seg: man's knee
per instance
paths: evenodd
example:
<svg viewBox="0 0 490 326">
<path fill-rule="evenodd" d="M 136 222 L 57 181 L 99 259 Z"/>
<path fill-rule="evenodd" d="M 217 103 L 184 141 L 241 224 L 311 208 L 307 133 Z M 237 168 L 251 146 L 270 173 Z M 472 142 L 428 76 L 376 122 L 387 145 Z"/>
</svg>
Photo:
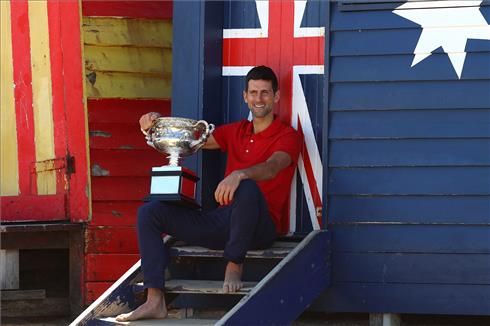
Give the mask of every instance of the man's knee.
<svg viewBox="0 0 490 326">
<path fill-rule="evenodd" d="M 144 225 L 142 224 L 152 223 L 161 216 L 166 216 L 167 205 L 165 203 L 157 201 L 150 201 L 139 207 L 137 212 L 138 220 L 138 225 Z"/>
<path fill-rule="evenodd" d="M 236 196 L 240 196 L 243 195 L 249 197 L 247 196 L 253 195 L 260 194 L 260 190 L 257 184 L 254 180 L 247 179 L 240 182 L 240 184 L 235 193 Z"/>
</svg>

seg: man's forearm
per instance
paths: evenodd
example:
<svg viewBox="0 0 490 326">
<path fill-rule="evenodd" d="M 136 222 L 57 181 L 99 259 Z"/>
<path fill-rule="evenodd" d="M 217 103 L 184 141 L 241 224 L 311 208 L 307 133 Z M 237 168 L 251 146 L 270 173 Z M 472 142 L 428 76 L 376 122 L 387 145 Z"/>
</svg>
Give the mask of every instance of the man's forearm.
<svg viewBox="0 0 490 326">
<path fill-rule="evenodd" d="M 239 170 L 234 171 L 238 176 L 240 180 L 251 179 L 255 181 L 259 181 L 268 180 L 274 178 L 280 170 L 280 168 L 274 162 L 270 162 L 266 161 L 245 169 Z"/>
</svg>

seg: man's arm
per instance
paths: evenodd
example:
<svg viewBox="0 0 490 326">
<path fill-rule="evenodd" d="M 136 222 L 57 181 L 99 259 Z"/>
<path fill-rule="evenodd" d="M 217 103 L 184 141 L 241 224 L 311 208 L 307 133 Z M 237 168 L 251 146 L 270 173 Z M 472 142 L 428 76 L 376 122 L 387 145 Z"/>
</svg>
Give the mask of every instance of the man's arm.
<svg viewBox="0 0 490 326">
<path fill-rule="evenodd" d="M 205 149 L 219 149 L 220 147 L 213 135 L 211 134 L 208 138 L 206 142 L 204 144 L 202 148 Z"/>
<path fill-rule="evenodd" d="M 292 163 L 292 159 L 288 153 L 281 151 L 276 151 L 266 161 L 245 169 L 234 171 L 219 183 L 215 192 L 215 200 L 222 205 L 229 204 L 232 200 L 235 192 L 242 180 L 251 179 L 255 181 L 268 180 L 274 178 L 280 171 L 288 166 Z"/>
</svg>

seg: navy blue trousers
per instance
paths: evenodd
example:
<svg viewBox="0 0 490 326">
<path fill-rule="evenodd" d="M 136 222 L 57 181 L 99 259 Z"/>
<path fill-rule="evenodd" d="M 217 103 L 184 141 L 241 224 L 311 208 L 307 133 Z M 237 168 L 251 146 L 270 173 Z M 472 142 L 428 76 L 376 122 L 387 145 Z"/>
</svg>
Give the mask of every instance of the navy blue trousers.
<svg viewBox="0 0 490 326">
<path fill-rule="evenodd" d="M 169 262 L 169 252 L 162 240 L 162 233 L 169 234 L 190 245 L 203 246 L 211 249 L 224 250 L 224 258 L 228 261 L 240 264 L 244 261 L 247 250 L 262 249 L 271 246 L 276 237 L 275 226 L 268 212 L 267 205 L 263 196 L 256 183 L 251 180 L 243 180 L 234 194 L 234 199 L 230 205 L 220 207 L 214 210 L 207 212 L 158 201 L 150 201 L 138 209 L 138 241 L 141 259 L 145 288 L 164 288 L 164 272 Z"/>
</svg>

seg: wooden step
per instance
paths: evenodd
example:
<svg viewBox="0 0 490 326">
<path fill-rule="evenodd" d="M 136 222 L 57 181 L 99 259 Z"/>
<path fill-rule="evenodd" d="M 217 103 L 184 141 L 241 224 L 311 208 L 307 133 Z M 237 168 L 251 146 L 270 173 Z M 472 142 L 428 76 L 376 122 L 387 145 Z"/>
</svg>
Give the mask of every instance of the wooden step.
<svg viewBox="0 0 490 326">
<path fill-rule="evenodd" d="M 195 318 L 178 319 L 172 318 L 162 319 L 144 320 L 128 322 L 117 322 L 114 317 L 110 317 L 104 318 L 97 319 L 104 322 L 109 325 L 111 324 L 118 325 L 143 326 L 166 325 L 178 325 L 182 326 L 189 325 L 215 325 L 218 320 L 208 319 L 193 319 Z"/>
<path fill-rule="evenodd" d="M 251 291 L 251 290 L 258 282 L 243 282 L 243 287 L 239 291 L 231 293 L 225 293 L 222 291 L 223 281 L 199 280 L 172 279 L 165 282 L 165 293 L 182 294 L 211 294 L 234 295 L 244 295 Z M 134 291 L 139 292 L 143 290 L 143 283 L 137 283 L 134 287 Z"/>
<path fill-rule="evenodd" d="M 296 247 L 297 243 L 295 242 L 275 242 L 272 247 L 262 250 L 252 250 L 247 252 L 247 258 L 258 258 L 265 259 L 269 258 L 276 259 L 281 259 L 285 257 Z M 192 246 L 176 244 L 172 247 L 170 251 L 172 256 L 177 257 L 223 257 L 223 250 L 213 250 L 202 247 L 196 246 Z"/>
</svg>

